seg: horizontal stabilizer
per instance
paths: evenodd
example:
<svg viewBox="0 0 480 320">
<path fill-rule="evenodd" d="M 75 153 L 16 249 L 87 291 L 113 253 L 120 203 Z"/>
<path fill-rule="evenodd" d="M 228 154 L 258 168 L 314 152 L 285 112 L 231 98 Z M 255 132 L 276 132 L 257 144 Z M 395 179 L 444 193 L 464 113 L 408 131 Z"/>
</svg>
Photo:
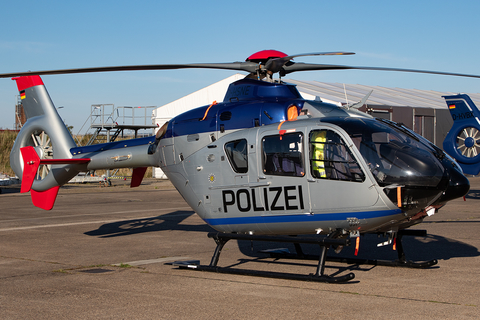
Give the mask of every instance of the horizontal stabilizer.
<svg viewBox="0 0 480 320">
<path fill-rule="evenodd" d="M 35 206 L 45 210 L 50 210 L 52 209 L 56 199 L 60 186 L 57 186 L 44 191 L 36 191 L 32 189 L 31 191 L 31 195 L 32 201 Z"/>
<path fill-rule="evenodd" d="M 133 169 L 132 177 L 131 182 L 131 187 L 138 187 L 141 183 L 144 177 L 147 167 L 138 167 Z"/>
<path fill-rule="evenodd" d="M 31 147 L 25 147 L 20 149 L 23 159 L 24 164 L 22 178 L 21 191 L 19 192 L 24 193 L 30 191 L 32 185 L 34 181 L 38 168 L 40 165 L 40 161 L 39 157 L 34 148 L 30 146 Z"/>
<path fill-rule="evenodd" d="M 27 146 L 20 149 L 23 159 L 24 164 L 22 178 L 21 193 L 24 193 L 30 191 L 36 175 L 39 165 L 58 164 L 78 164 L 87 163 L 91 160 L 87 158 L 75 159 L 40 159 L 33 146 Z"/>
</svg>

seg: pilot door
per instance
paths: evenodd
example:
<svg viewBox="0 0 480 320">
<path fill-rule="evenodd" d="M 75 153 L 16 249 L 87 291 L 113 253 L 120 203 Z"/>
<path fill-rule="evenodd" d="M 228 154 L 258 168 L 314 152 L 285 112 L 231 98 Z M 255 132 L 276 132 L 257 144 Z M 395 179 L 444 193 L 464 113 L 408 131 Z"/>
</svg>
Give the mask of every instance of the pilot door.
<svg viewBox="0 0 480 320">
<path fill-rule="evenodd" d="M 307 159 L 305 168 L 308 184 L 308 190 L 311 201 L 309 205 L 312 213 L 344 212 L 350 210 L 354 211 L 359 210 L 366 209 L 374 205 L 378 199 L 378 194 L 374 184 L 359 163 L 360 155 L 354 150 L 354 146 L 349 137 L 343 135 L 333 128 L 328 128 L 320 129 L 315 128 L 306 134 L 306 155 Z"/>
<path fill-rule="evenodd" d="M 257 141 L 260 141 L 259 150 L 257 155 L 258 165 L 258 181 L 263 183 L 266 186 L 259 190 L 259 198 L 263 205 L 266 209 L 263 215 L 281 215 L 304 214 L 310 212 L 309 204 L 308 183 L 306 179 L 306 151 L 305 144 L 306 138 L 304 132 L 297 129 L 295 129 L 281 134 L 277 131 L 272 130 L 261 132 Z"/>
</svg>

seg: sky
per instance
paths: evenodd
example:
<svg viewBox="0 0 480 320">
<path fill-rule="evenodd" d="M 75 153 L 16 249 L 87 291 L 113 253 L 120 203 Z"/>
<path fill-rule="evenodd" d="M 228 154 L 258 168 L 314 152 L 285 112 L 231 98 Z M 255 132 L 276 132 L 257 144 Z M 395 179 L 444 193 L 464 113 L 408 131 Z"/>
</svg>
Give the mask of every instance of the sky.
<svg viewBox="0 0 480 320">
<path fill-rule="evenodd" d="M 251 54 L 266 49 L 275 49 L 291 55 L 314 52 L 347 51 L 357 53 L 351 56 L 299 57 L 293 61 L 299 62 L 418 69 L 480 75 L 479 1 L 412 0 L 396 1 L 283 1 L 167 1 L 90 1 L 7 1 L 0 3 L 0 73 L 71 68 L 126 65 L 244 61 Z M 42 76 L 43 81 L 63 120 L 78 132 L 87 119 L 93 104 L 113 104 L 117 106 L 161 106 L 232 75 L 236 71 L 191 69 L 180 70 L 103 73 Z M 480 93 L 480 79 L 393 72 L 342 70 L 297 72 L 286 77 L 292 79 L 452 92 Z M 8 79 L 0 79 L 0 128 L 14 128 L 14 108 L 18 93 L 15 82 Z"/>
</svg>

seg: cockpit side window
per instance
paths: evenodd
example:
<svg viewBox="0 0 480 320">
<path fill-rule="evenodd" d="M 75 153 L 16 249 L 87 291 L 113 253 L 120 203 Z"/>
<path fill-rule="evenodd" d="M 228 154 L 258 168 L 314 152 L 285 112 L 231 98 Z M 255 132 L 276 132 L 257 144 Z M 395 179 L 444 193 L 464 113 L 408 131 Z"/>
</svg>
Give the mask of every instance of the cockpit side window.
<svg viewBox="0 0 480 320">
<path fill-rule="evenodd" d="M 366 164 L 380 186 L 399 185 L 413 187 L 437 187 L 444 177 L 445 170 L 441 162 L 441 154 L 431 144 L 404 127 L 389 121 L 376 119 L 348 118 L 333 118 L 325 121 L 339 126 L 348 134 L 365 161 Z"/>
<path fill-rule="evenodd" d="M 241 139 L 239 140 L 232 141 L 225 144 L 225 152 L 230 163 L 233 169 L 237 173 L 248 173 L 248 164 L 247 143 L 247 139 Z"/>
<path fill-rule="evenodd" d="M 346 181 L 361 182 L 365 180 L 365 176 L 351 151 L 340 136 L 332 130 L 315 130 L 310 133 L 309 147 L 310 145 L 310 165 L 311 173 L 314 178 L 320 179 L 341 180 Z"/>
<path fill-rule="evenodd" d="M 303 150 L 303 133 L 296 132 L 280 135 L 265 136 L 262 140 L 262 146 L 263 156 L 262 160 L 263 164 L 263 172 L 268 175 L 274 175 L 289 176 L 302 177 L 305 175 Z"/>
</svg>

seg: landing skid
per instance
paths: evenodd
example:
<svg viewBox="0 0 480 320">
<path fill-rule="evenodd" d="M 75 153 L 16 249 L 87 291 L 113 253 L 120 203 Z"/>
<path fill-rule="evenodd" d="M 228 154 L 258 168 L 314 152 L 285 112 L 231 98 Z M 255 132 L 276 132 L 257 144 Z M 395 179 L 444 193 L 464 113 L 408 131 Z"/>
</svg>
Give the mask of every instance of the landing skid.
<svg viewBox="0 0 480 320">
<path fill-rule="evenodd" d="M 392 261 L 388 260 L 373 260 L 365 259 L 347 258 L 343 258 L 327 257 L 327 261 L 344 263 L 351 264 L 361 264 L 381 266 L 403 267 L 408 268 L 428 268 L 437 264 L 439 262 L 435 259 L 431 260 L 422 262 L 407 261 L 395 260 Z"/>
<path fill-rule="evenodd" d="M 346 245 L 350 245 L 349 239 L 336 239 L 327 237 L 319 238 L 314 238 L 267 236 L 260 236 L 239 234 L 219 233 L 208 233 L 208 237 L 214 239 L 217 245 L 209 266 L 197 264 L 190 262 L 174 262 L 172 264 L 181 268 L 186 268 L 199 271 L 203 271 L 243 275 L 306 281 L 310 281 L 332 283 L 339 283 L 348 281 L 354 279 L 355 276 L 353 272 L 343 276 L 332 277 L 324 274 L 326 254 L 330 246 Z M 303 275 L 277 272 L 259 271 L 217 266 L 221 252 L 225 244 L 231 239 L 240 240 L 277 242 L 316 244 L 320 246 L 319 254 L 316 258 L 319 260 L 315 274 Z"/>
<path fill-rule="evenodd" d="M 409 261 L 406 260 L 405 252 L 403 247 L 402 240 L 403 236 L 414 236 L 425 237 L 427 234 L 426 230 L 402 230 L 397 233 L 397 240 L 396 244 L 397 248 L 398 259 L 394 260 L 382 260 L 364 259 L 352 258 L 326 257 L 327 261 L 344 263 L 349 264 L 361 264 L 383 266 L 401 267 L 410 268 L 428 268 L 437 264 L 439 260 L 435 259 L 421 262 Z M 296 254 L 281 252 L 273 250 L 267 251 L 263 251 L 270 254 L 270 256 L 278 258 L 314 260 L 318 259 L 318 257 L 314 255 L 305 255 L 299 243 L 295 243 Z"/>
</svg>

